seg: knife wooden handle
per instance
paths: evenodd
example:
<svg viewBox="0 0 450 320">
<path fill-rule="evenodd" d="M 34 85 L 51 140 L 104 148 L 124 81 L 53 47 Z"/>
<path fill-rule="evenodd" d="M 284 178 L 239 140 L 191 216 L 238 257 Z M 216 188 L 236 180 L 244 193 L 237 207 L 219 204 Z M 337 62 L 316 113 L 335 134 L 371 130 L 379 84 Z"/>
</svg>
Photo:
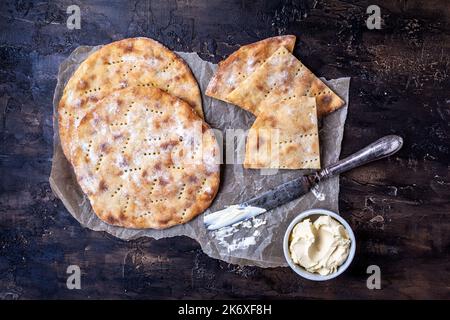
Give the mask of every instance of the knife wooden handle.
<svg viewBox="0 0 450 320">
<path fill-rule="evenodd" d="M 325 168 L 318 172 L 317 176 L 319 180 L 333 176 L 376 160 L 382 159 L 395 153 L 400 150 L 403 144 L 403 140 L 400 136 L 394 135 L 388 135 L 378 140 L 357 152 Z"/>
</svg>

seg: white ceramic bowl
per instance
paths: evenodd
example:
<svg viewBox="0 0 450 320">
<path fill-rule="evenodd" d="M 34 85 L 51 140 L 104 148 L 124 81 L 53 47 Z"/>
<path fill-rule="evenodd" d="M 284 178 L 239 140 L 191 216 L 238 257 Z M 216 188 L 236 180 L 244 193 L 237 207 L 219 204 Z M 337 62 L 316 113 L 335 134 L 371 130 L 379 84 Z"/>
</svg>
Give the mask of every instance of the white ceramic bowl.
<svg viewBox="0 0 450 320">
<path fill-rule="evenodd" d="M 331 211 L 323 209 L 311 209 L 303 212 L 293 219 L 286 231 L 283 242 L 283 249 L 285 258 L 292 270 L 296 272 L 299 275 L 307 279 L 315 281 L 323 281 L 332 279 L 343 273 L 351 263 L 354 257 L 356 249 L 356 240 L 353 231 L 348 223 L 339 215 Z M 312 273 L 307 271 L 302 267 L 294 263 L 289 252 L 289 238 L 294 227 L 300 222 L 309 217 L 314 222 L 320 215 L 328 215 L 335 219 L 345 227 L 349 235 L 351 242 L 349 254 L 346 260 L 337 270 L 337 271 L 329 275 L 324 276 L 317 273 Z"/>
</svg>

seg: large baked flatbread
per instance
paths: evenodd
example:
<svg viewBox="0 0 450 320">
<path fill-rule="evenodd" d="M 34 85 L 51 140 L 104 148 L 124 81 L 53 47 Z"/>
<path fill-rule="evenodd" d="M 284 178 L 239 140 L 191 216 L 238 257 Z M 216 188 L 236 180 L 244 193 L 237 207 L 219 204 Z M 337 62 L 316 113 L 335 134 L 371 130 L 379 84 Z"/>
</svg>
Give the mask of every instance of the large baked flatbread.
<svg viewBox="0 0 450 320">
<path fill-rule="evenodd" d="M 215 197 L 219 184 L 219 148 L 213 132 L 186 102 L 154 87 L 139 87 L 135 86 L 116 91 L 101 100 L 82 118 L 77 129 L 76 147 L 72 154 L 72 162 L 80 186 L 89 199 L 94 211 L 100 219 L 110 224 L 130 228 L 152 228 L 161 229 L 187 222 L 205 210 Z"/>
<path fill-rule="evenodd" d="M 293 35 L 287 35 L 268 38 L 251 44 L 245 45 L 241 47 L 227 58 L 219 63 L 218 69 L 210 81 L 206 90 L 206 95 L 220 100 L 227 101 L 226 97 L 231 92 L 244 80 L 269 58 L 278 48 L 283 47 L 292 52 L 295 44 L 296 37 Z"/>
<path fill-rule="evenodd" d="M 296 96 L 292 96 L 279 101 L 272 106 L 266 105 L 262 109 L 248 133 L 246 147 L 246 151 L 244 165 L 245 168 L 262 168 L 295 169 L 320 168 L 320 157 L 316 102 L 314 97 Z"/>
<path fill-rule="evenodd" d="M 256 70 L 233 91 L 225 98 L 230 102 L 239 106 L 258 116 L 259 110 L 265 105 L 275 104 L 279 101 L 290 96 L 307 96 L 316 98 L 318 116 L 321 117 L 334 111 L 344 105 L 344 101 L 317 77 L 284 47 L 280 47 L 269 59 Z"/>
<path fill-rule="evenodd" d="M 97 101 L 117 90 L 131 86 L 157 87 L 189 103 L 199 115 L 203 116 L 201 95 L 197 82 L 187 64 L 173 52 L 154 40 L 146 38 L 131 38 L 107 44 L 92 54 L 81 64 L 67 83 L 58 107 L 59 129 L 62 147 L 66 156 L 70 161 L 70 151 L 72 142 L 77 139 L 73 136 L 73 130 L 89 108 Z"/>
</svg>

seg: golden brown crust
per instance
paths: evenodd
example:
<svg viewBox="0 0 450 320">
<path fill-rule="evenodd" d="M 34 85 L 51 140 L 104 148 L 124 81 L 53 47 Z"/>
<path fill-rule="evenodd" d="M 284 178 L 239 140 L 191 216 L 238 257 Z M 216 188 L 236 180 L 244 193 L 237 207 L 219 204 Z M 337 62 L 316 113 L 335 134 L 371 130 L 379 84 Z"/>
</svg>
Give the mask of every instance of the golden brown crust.
<svg viewBox="0 0 450 320">
<path fill-rule="evenodd" d="M 219 147 L 212 131 L 187 103 L 157 88 L 136 86 L 115 91 L 95 104 L 81 120 L 77 129 L 77 140 L 72 155 L 73 166 L 79 183 L 83 191 L 88 197 L 94 211 L 100 219 L 110 224 L 130 228 L 148 228 L 163 229 L 189 221 L 209 207 L 217 192 L 219 185 Z"/>
<path fill-rule="evenodd" d="M 81 64 L 67 83 L 58 107 L 59 132 L 64 153 L 69 160 L 72 141 L 77 139 L 73 135 L 73 128 L 77 126 L 79 121 L 93 104 L 116 90 L 131 86 L 154 86 L 166 91 L 173 95 L 182 99 L 189 103 L 202 118 L 203 116 L 201 94 L 195 78 L 184 60 L 158 42 L 147 38 L 130 38 L 108 44 L 92 54 Z"/>
<path fill-rule="evenodd" d="M 227 100 L 257 115 L 260 109 L 264 105 L 274 105 L 279 101 L 290 96 L 308 96 L 316 98 L 318 116 L 320 117 L 332 112 L 344 105 L 344 101 L 318 78 L 284 47 L 280 47 L 272 56 L 245 80 L 232 92 L 227 96 Z"/>
<path fill-rule="evenodd" d="M 247 139 L 244 167 L 249 168 L 305 169 L 309 168 L 320 169 L 320 154 L 316 108 L 316 102 L 313 97 L 297 96 L 293 96 L 277 102 L 273 105 L 265 105 L 256 119 L 249 132 Z"/>
<path fill-rule="evenodd" d="M 211 79 L 206 90 L 206 95 L 221 100 L 226 101 L 227 95 L 231 92 L 246 78 L 252 73 L 282 45 L 292 52 L 295 44 L 296 37 L 293 35 L 287 35 L 268 38 L 251 44 L 245 45 L 241 47 L 227 58 L 219 63 L 219 67 L 214 75 Z"/>
</svg>

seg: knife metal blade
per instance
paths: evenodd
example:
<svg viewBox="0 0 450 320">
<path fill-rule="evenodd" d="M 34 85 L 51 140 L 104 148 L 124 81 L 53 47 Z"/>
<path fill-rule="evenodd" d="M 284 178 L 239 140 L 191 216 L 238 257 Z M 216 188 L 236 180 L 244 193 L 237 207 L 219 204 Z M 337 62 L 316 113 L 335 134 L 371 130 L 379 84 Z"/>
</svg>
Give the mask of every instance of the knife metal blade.
<svg viewBox="0 0 450 320">
<path fill-rule="evenodd" d="M 243 221 L 256 216 L 293 200 L 307 193 L 311 188 L 313 186 L 314 176 L 303 176 L 296 179 L 286 182 L 247 201 L 240 204 L 230 206 L 226 208 L 207 215 L 204 218 L 204 222 L 208 230 L 214 230 Z"/>
</svg>

